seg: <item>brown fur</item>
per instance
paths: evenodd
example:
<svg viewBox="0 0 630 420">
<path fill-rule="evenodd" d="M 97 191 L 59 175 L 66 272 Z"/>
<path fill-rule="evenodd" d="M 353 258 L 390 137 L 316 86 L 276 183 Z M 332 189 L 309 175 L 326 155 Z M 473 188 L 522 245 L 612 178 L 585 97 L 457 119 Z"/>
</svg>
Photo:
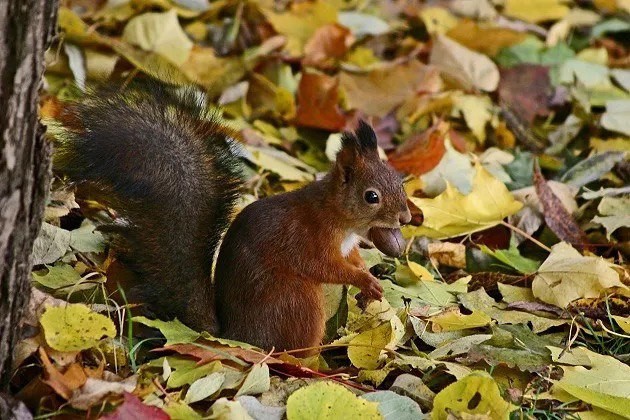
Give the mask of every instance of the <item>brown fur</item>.
<svg viewBox="0 0 630 420">
<path fill-rule="evenodd" d="M 345 258 L 341 251 L 341 243 L 351 231 L 364 236 L 372 226 L 397 227 L 400 220 L 409 221 L 409 212 L 399 176 L 377 156 L 375 139 L 361 139 L 359 130 L 351 141 L 345 141 L 334 168 L 326 177 L 299 190 L 263 199 L 248 206 L 240 213 L 227 232 L 219 253 L 215 278 L 217 313 L 220 325 L 220 335 L 254 344 L 266 349 L 280 350 L 306 348 L 319 345 L 323 337 L 325 324 L 322 283 L 348 284 L 359 287 L 367 297 L 381 299 L 382 289 L 378 282 L 366 269 L 356 247 Z M 364 191 L 369 188 L 377 188 L 381 193 L 381 205 L 369 205 L 364 198 Z"/>
</svg>

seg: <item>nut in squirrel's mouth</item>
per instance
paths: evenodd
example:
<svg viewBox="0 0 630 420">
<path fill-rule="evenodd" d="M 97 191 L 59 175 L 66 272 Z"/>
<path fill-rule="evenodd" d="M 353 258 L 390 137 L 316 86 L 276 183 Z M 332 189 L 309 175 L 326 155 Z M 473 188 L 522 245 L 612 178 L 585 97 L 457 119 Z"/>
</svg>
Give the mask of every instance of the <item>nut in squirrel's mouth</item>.
<svg viewBox="0 0 630 420">
<path fill-rule="evenodd" d="M 387 227 L 375 226 L 369 229 L 366 239 L 374 245 L 378 249 L 385 254 L 392 257 L 399 257 L 403 254 L 406 244 L 406 242 L 403 237 L 399 226 L 395 228 Z"/>
</svg>

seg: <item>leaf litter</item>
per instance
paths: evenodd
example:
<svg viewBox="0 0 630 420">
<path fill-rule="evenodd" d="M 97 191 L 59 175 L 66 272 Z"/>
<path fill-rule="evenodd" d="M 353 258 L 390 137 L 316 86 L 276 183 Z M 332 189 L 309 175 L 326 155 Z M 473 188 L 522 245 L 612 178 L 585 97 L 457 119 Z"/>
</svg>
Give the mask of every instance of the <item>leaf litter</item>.
<svg viewBox="0 0 630 420">
<path fill-rule="evenodd" d="M 629 237 L 629 85 L 628 2 L 620 0 L 581 2 L 551 0 L 490 2 L 486 0 L 423 3 L 381 0 L 373 2 L 169 1 L 154 0 L 99 2 L 67 0 L 59 7 L 60 38 L 49 52 L 40 114 L 54 136 L 54 120 L 62 117 L 65 101 L 80 96 L 84 84 L 151 77 L 176 85 L 194 84 L 221 108 L 221 117 L 243 135 L 248 182 L 242 204 L 304 185 L 329 167 L 342 132 L 364 117 L 376 127 L 382 154 L 405 178 L 405 189 L 419 222 L 405 228 L 407 255 L 397 260 L 364 248 L 361 254 L 384 287 L 384 299 L 361 309 L 354 289 L 327 292 L 328 336 L 317 355 L 301 359 L 291 352 L 268 353 L 250 345 L 218 338 L 178 322 L 133 316 L 138 303 L 125 301 L 125 271 L 96 226 L 107 218 L 109 210 L 55 179 L 42 232 L 34 246 L 33 299 L 23 322 L 33 332 L 18 345 L 17 368 L 31 366 L 13 377 L 12 388 L 32 411 L 47 417 L 74 415 L 93 418 L 311 418 L 317 413 L 335 418 L 620 418 L 628 415 L 630 346 Z"/>
</svg>

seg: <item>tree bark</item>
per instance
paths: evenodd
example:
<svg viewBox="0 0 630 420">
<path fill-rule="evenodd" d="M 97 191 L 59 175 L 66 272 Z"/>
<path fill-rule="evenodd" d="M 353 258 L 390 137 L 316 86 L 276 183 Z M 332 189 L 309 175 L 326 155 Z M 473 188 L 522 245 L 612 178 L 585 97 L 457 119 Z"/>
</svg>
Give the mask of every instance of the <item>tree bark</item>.
<svg viewBox="0 0 630 420">
<path fill-rule="evenodd" d="M 50 180 L 51 146 L 45 138 L 45 129 L 38 121 L 38 93 L 44 69 L 44 53 L 55 34 L 58 0 L 0 0 L 0 392 L 6 390 L 12 374 L 12 353 L 19 336 L 19 322 L 30 293 L 31 254 L 33 243 L 40 229 Z M 23 418 L 23 412 L 13 404 L 3 403 L 0 407 L 0 418 Z"/>
</svg>

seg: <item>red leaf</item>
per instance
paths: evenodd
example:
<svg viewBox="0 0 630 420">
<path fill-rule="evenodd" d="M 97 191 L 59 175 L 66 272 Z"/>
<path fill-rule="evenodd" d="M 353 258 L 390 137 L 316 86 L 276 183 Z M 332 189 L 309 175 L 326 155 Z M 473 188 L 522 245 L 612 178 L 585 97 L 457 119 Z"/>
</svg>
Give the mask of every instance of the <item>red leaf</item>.
<svg viewBox="0 0 630 420">
<path fill-rule="evenodd" d="M 301 78 L 297 94 L 298 107 L 295 123 L 302 126 L 317 128 L 333 131 L 339 131 L 345 126 L 346 118 L 341 111 L 338 105 L 339 95 L 338 89 L 339 83 L 337 78 L 320 74 L 304 73 Z"/>
<path fill-rule="evenodd" d="M 142 403 L 139 398 L 132 394 L 125 391 L 124 396 L 124 402 L 117 407 L 115 411 L 100 418 L 103 420 L 142 420 L 146 419 L 159 420 L 170 420 L 170 416 L 158 407 L 149 406 Z"/>
<path fill-rule="evenodd" d="M 427 173 L 438 165 L 446 151 L 444 144 L 444 139 L 446 131 L 448 127 L 446 123 L 440 121 L 436 124 L 425 131 L 414 135 L 409 138 L 394 153 L 389 156 L 389 162 L 393 167 L 402 172 L 412 174 L 418 176 Z"/>
</svg>

